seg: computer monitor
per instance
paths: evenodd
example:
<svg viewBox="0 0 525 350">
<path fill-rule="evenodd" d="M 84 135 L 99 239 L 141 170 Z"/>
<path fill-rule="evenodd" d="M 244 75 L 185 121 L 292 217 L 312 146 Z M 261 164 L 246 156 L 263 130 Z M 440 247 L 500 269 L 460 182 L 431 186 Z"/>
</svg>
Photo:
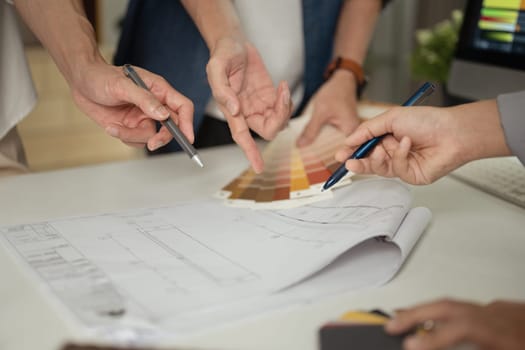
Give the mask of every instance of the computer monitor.
<svg viewBox="0 0 525 350">
<path fill-rule="evenodd" d="M 455 56 L 452 63 L 447 87 L 450 94 L 474 100 L 494 98 L 501 93 L 525 90 L 525 0 L 469 0 L 464 15 L 464 19 Z"/>
</svg>

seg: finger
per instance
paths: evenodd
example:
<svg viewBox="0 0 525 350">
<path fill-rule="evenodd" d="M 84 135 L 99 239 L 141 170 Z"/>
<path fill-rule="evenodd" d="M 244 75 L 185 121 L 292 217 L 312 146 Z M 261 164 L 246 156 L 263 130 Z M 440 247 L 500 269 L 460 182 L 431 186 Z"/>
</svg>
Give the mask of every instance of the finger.
<svg viewBox="0 0 525 350">
<path fill-rule="evenodd" d="M 142 112 L 151 118 L 159 121 L 164 120 L 169 116 L 169 112 L 167 109 L 151 92 L 136 85 L 129 79 L 125 77 L 123 77 L 116 80 L 116 83 L 109 86 L 110 94 L 120 101 L 131 103 L 135 105 L 142 110 Z"/>
<path fill-rule="evenodd" d="M 448 300 L 442 300 L 440 301 L 434 302 L 414 307 L 398 313 L 385 325 L 385 329 L 388 333 L 395 334 L 399 334 L 410 330 L 428 320 L 432 320 L 436 321 L 445 320 L 449 318 L 453 315 L 458 312 L 457 308 L 460 308 L 464 304 Z"/>
<path fill-rule="evenodd" d="M 411 145 L 411 141 L 409 137 L 404 136 L 399 144 L 399 147 L 393 152 L 392 159 L 392 164 L 393 172 L 400 178 L 409 181 L 414 181 L 413 176 L 411 176 L 411 171 L 409 162 L 408 157 L 410 151 Z"/>
<path fill-rule="evenodd" d="M 395 138 L 390 135 L 386 135 L 381 141 L 380 145 L 376 147 L 384 147 L 386 154 L 390 154 L 398 148 L 399 142 Z M 356 150 L 359 146 L 353 146 L 351 147 L 344 144 L 340 149 L 335 153 L 335 159 L 342 162 L 348 159 Z"/>
<path fill-rule="evenodd" d="M 150 138 L 147 143 L 147 147 L 150 151 L 154 151 L 164 146 L 171 141 L 172 137 L 173 138 L 171 134 L 166 127 L 162 126 L 159 132 Z"/>
<path fill-rule="evenodd" d="M 272 107 L 267 107 L 263 114 L 258 113 L 245 117 L 249 128 L 257 132 L 262 137 L 267 140 L 273 139 L 277 134 L 280 131 L 287 125 L 291 114 L 290 102 L 290 93 L 286 82 L 281 82 L 278 89 L 277 94 L 276 92 L 277 97 L 273 98 L 271 103 L 273 103 Z M 250 114 L 250 107 L 242 108 L 242 113 Z"/>
<path fill-rule="evenodd" d="M 385 177 L 393 177 L 394 175 L 391 170 L 391 162 L 383 147 L 377 147 L 367 158 L 357 159 L 348 159 L 345 163 L 346 168 L 354 173 L 359 174 L 373 174 Z"/>
<path fill-rule="evenodd" d="M 130 128 L 134 128 L 138 126 L 142 120 L 146 119 L 150 119 L 149 117 L 142 112 L 139 108 L 133 107 L 125 116 L 122 121 L 122 123 L 125 127 Z"/>
<path fill-rule="evenodd" d="M 356 174 L 369 174 L 371 173 L 370 166 L 370 162 L 367 160 L 350 159 L 345 162 L 345 165 L 346 169 Z"/>
<path fill-rule="evenodd" d="M 370 163 L 370 168 L 371 172 L 377 175 L 388 177 L 392 177 L 393 175 L 391 171 L 391 159 L 383 147 L 379 146 L 380 147 L 375 147 L 373 151 L 369 154 L 368 159 Z"/>
<path fill-rule="evenodd" d="M 156 133 L 155 126 L 154 122 L 149 119 L 148 120 L 144 120 L 140 127 L 134 128 L 128 128 L 122 125 L 112 124 L 106 127 L 105 132 L 111 136 L 119 139 L 125 143 L 137 143 L 146 144 L 149 139 Z"/>
<path fill-rule="evenodd" d="M 165 79 L 159 77 L 153 84 L 152 91 L 161 101 L 164 101 L 168 108 L 169 114 L 179 127 L 182 132 L 192 144 L 194 141 L 193 118 L 194 110 L 194 106 L 191 100 L 174 90 Z"/>
<path fill-rule="evenodd" d="M 340 162 L 344 162 L 352 155 L 353 151 L 354 150 L 347 146 L 343 146 L 336 152 L 335 157 L 335 159 Z"/>
<path fill-rule="evenodd" d="M 398 108 L 394 108 L 378 116 L 364 122 L 359 125 L 355 131 L 346 138 L 345 144 L 351 147 L 355 147 L 360 145 L 365 142 L 373 138 L 393 132 L 392 125 L 393 125 L 393 121 L 398 112 Z"/>
<path fill-rule="evenodd" d="M 244 118 L 238 118 L 228 115 L 227 120 L 229 126 L 231 131 L 233 140 L 239 145 L 244 152 L 247 158 L 252 166 L 253 170 L 257 173 L 261 173 L 263 171 L 264 163 L 262 157 L 256 144 L 250 133 L 248 126 Z"/>
<path fill-rule="evenodd" d="M 138 148 L 141 149 L 145 147 L 147 145 L 143 143 L 138 143 L 122 142 L 126 145 L 134 148 Z"/>
<path fill-rule="evenodd" d="M 291 98 L 291 95 L 290 96 L 290 98 L 287 100 L 289 101 L 287 115 L 288 113 L 288 121 L 291 117 L 294 110 L 294 104 Z M 287 126 L 288 124 L 288 122 L 283 127 L 283 128 Z M 288 88 L 288 92 L 289 90 L 290 92 L 289 88 Z M 291 93 L 289 92 L 289 94 L 291 94 Z M 282 98 L 285 99 L 285 97 Z M 288 84 L 287 86 L 288 87 Z"/>
<path fill-rule="evenodd" d="M 193 121 L 194 107 L 192 102 L 188 100 L 188 103 L 181 105 L 176 111 L 178 121 L 178 125 L 180 129 L 192 144 L 194 143 L 195 135 L 194 137 Z"/>
<path fill-rule="evenodd" d="M 471 326 L 462 321 L 457 322 L 447 322 L 439 325 L 439 327 L 430 332 L 421 333 L 407 337 L 403 343 L 404 349 L 409 350 L 426 350 L 443 349 L 458 345 L 467 339 Z"/>
<path fill-rule="evenodd" d="M 193 144 L 195 139 L 193 125 L 193 114 L 194 110 L 193 103 L 189 100 L 185 99 L 188 101 L 183 101 L 182 105 L 178 106 L 174 103 L 171 103 L 170 112 L 170 117 L 180 129 L 183 134 L 185 135 L 189 142 Z M 171 111 L 171 108 L 175 108 L 175 111 Z"/>
<path fill-rule="evenodd" d="M 359 159 L 348 159 L 353 152 L 348 148 L 347 150 L 343 150 L 342 153 L 337 155 L 337 159 L 341 159 L 343 156 L 348 154 L 348 156 L 340 161 L 345 161 L 345 167 L 350 171 L 356 174 L 375 174 L 384 176 L 388 175 L 382 170 L 382 167 L 378 166 L 383 164 L 384 152 L 378 153 L 379 151 L 374 150 L 368 157 Z"/>
<path fill-rule="evenodd" d="M 225 64 L 220 60 L 211 58 L 206 68 L 208 80 L 215 100 L 219 104 L 219 108 L 225 108 L 231 116 L 237 116 L 240 111 L 240 104 L 235 92 L 230 85 Z"/>
<path fill-rule="evenodd" d="M 157 75 L 142 69 L 137 68 L 149 83 L 151 86 L 151 93 L 159 100 L 164 102 L 167 106 L 168 114 L 176 123 L 182 132 L 191 143 L 195 140 L 195 136 L 193 128 L 193 117 L 194 107 L 192 101 L 177 91 L 163 78 Z"/>
<path fill-rule="evenodd" d="M 323 119 L 319 116 L 317 108 L 314 107 L 314 111 L 311 118 L 299 137 L 297 141 L 297 146 L 302 147 L 306 146 L 312 143 L 315 139 L 319 133 L 323 124 Z"/>
<path fill-rule="evenodd" d="M 292 103 L 291 99 L 290 92 L 287 82 L 283 81 L 279 84 L 277 92 L 277 98 L 274 109 L 276 114 L 269 118 L 264 119 L 265 123 L 263 127 L 264 132 L 268 135 L 267 139 L 273 139 L 277 133 L 283 129 L 287 125 L 291 115 L 292 109 Z"/>
<path fill-rule="evenodd" d="M 350 134 L 353 131 L 358 127 L 361 121 L 357 113 L 356 105 L 348 111 L 341 111 L 340 117 L 336 121 L 334 124 L 346 135 Z"/>
</svg>

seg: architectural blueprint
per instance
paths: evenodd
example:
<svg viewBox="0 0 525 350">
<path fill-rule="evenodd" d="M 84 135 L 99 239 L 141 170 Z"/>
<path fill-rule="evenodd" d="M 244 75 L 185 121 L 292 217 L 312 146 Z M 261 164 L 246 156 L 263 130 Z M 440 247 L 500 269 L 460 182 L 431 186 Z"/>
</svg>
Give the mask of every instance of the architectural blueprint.
<svg viewBox="0 0 525 350">
<path fill-rule="evenodd" d="M 411 211 L 411 195 L 408 187 L 394 180 L 370 179 L 336 191 L 332 199 L 293 209 L 266 211 L 226 207 L 218 200 L 181 203 L 168 207 L 140 209 L 119 213 L 108 213 L 5 227 L 0 227 L 0 245 L 11 252 L 14 257 L 23 261 L 29 273 L 65 306 L 67 310 L 90 329 L 132 329 L 147 333 L 160 333 L 203 326 L 198 315 L 240 315 L 247 305 L 235 309 L 245 301 L 258 299 L 261 305 L 270 302 L 268 297 L 282 295 L 279 306 L 295 298 L 289 291 L 296 291 L 323 276 L 335 260 L 337 266 L 344 266 L 342 256 L 356 246 L 364 246 L 372 258 L 376 244 L 392 246 L 385 241 L 403 245 L 387 254 L 393 258 L 374 265 L 382 267 L 386 261 L 386 272 L 364 276 L 355 275 L 356 287 L 383 283 L 393 276 L 429 221 L 430 215 L 426 209 L 418 212 Z M 345 287 L 325 280 L 315 290 L 334 287 L 332 292 Z M 408 212 L 414 217 L 406 221 Z"/>
</svg>

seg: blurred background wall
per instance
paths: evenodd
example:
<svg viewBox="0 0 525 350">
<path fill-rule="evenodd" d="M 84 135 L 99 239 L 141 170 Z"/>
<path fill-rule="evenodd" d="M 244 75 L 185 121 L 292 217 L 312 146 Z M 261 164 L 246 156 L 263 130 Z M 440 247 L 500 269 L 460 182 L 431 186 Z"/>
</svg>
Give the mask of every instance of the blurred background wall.
<svg viewBox="0 0 525 350">
<path fill-rule="evenodd" d="M 387 101 L 395 103 L 402 103 L 411 92 L 420 84 L 412 78 L 410 68 L 410 56 L 415 44 L 415 30 L 423 28 L 429 28 L 449 17 L 453 9 L 464 9 L 467 0 L 394 0 L 384 11 L 377 27 L 370 49 L 366 66 L 371 79 L 365 96 L 372 100 Z M 439 92 L 430 99 L 428 103 L 441 104 L 441 96 Z"/>
</svg>

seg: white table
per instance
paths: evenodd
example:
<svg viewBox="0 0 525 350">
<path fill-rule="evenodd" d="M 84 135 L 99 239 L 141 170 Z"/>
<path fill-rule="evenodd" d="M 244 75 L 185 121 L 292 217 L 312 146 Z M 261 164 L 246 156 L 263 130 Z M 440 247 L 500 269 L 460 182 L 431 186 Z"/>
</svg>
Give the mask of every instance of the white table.
<svg viewBox="0 0 525 350">
<path fill-rule="evenodd" d="M 399 274 L 385 286 L 360 292 L 348 293 L 289 310 L 276 312 L 211 331 L 188 339 L 187 343 L 193 346 L 212 349 L 300 349 L 317 349 L 317 328 L 324 322 L 335 318 L 347 309 L 362 309 L 381 308 L 389 310 L 444 296 L 486 302 L 495 299 L 525 299 L 525 210 L 472 188 L 450 178 L 445 178 L 430 186 L 414 188 L 415 205 L 427 206 L 434 213 L 432 222 Z M 172 204 L 177 201 L 207 197 L 248 166 L 240 150 L 234 145 L 201 152 L 206 168 L 200 170 L 183 154 L 158 157 L 143 160 L 103 165 L 0 179 L 0 221 L 2 225 L 37 221 L 67 216 Z M 78 331 L 58 315 L 54 306 L 49 304 L 8 255 L 0 250 L 0 350 L 53 350 L 65 339 Z"/>
</svg>

